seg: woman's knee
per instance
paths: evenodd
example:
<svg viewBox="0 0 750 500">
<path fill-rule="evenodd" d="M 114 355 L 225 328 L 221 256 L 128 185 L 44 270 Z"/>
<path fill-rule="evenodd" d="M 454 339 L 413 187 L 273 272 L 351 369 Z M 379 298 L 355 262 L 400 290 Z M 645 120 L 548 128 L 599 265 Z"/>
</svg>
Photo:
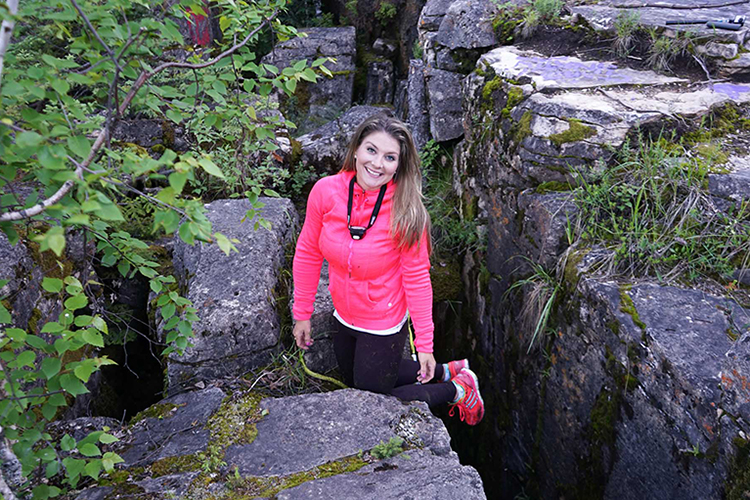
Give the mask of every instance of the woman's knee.
<svg viewBox="0 0 750 500">
<path fill-rule="evenodd" d="M 368 378 L 363 380 L 355 374 L 354 387 L 361 390 L 389 395 L 395 386 L 395 377 L 384 377 Z"/>
</svg>

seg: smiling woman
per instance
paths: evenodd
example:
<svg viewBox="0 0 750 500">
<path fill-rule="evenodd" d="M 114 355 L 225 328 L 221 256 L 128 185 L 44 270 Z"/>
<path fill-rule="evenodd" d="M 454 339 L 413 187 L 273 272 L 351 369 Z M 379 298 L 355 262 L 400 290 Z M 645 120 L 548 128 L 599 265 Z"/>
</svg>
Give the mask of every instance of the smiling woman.
<svg viewBox="0 0 750 500">
<path fill-rule="evenodd" d="M 305 220 L 294 257 L 294 336 L 298 346 L 306 351 L 312 344 L 310 320 L 323 260 L 329 261 L 330 291 L 339 325 L 334 341 L 334 350 L 345 384 L 356 388 L 394 395 L 403 400 L 422 400 L 431 405 L 450 403 L 459 409 L 461 419 L 473 426 L 482 419 L 484 409 L 476 378 L 465 359 L 437 365 L 433 353 L 432 289 L 430 279 L 430 220 L 422 201 L 420 161 L 410 133 L 402 122 L 384 113 L 366 119 L 354 133 L 339 174 L 319 180 L 310 193 Z M 414 324 L 417 360 L 401 359 L 410 317 Z"/>
</svg>

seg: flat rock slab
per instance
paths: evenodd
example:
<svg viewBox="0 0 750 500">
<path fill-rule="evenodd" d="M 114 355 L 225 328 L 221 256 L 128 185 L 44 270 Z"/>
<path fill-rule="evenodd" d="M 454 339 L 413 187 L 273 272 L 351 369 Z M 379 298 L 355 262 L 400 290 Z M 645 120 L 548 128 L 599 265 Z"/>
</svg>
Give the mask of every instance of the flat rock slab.
<svg viewBox="0 0 750 500">
<path fill-rule="evenodd" d="M 713 0 L 697 2 L 693 0 L 679 0 L 664 2 L 643 2 L 639 0 L 603 0 L 594 5 L 582 5 L 570 7 L 571 12 L 584 18 L 595 30 L 613 31 L 618 16 L 627 11 L 635 12 L 640 24 L 646 26 L 659 26 L 666 27 L 666 20 L 708 20 L 731 19 L 748 13 L 748 5 L 744 4 L 716 7 L 710 6 L 730 3 L 722 0 Z M 692 24 L 688 25 L 671 25 L 667 27 L 678 30 L 691 31 L 702 36 L 733 41 L 741 42 L 747 37 L 748 31 L 747 27 L 743 27 L 738 31 L 734 31 L 708 28 L 701 24 Z M 697 3 L 708 8 L 695 8 Z M 683 8 L 668 8 L 671 4 Z M 658 6 L 644 6 L 647 4 L 662 5 Z"/>
<path fill-rule="evenodd" d="M 163 458 L 175 456 L 190 455 L 205 449 L 209 439 L 209 432 L 205 427 L 209 417 L 219 408 L 225 396 L 224 392 L 216 387 L 199 391 L 183 393 L 161 401 L 146 411 L 145 415 L 149 415 L 136 422 L 129 430 L 129 437 L 122 439 L 122 445 L 127 448 L 119 453 L 125 461 L 124 467 L 145 466 Z"/>
<path fill-rule="evenodd" d="M 425 72 L 430 129 L 432 137 L 438 142 L 442 142 L 460 137 L 464 134 L 462 122 L 463 110 L 461 104 L 461 100 L 457 97 L 461 95 L 461 83 L 463 79 L 463 74 L 428 67 Z"/>
<path fill-rule="evenodd" d="M 406 404 L 392 397 L 358 390 L 349 389 L 320 394 L 312 394 L 276 399 L 264 399 L 260 406 L 269 413 L 257 424 L 258 436 L 251 444 L 229 446 L 224 459 L 232 471 L 236 466 L 241 474 L 256 476 L 286 475 L 303 471 L 356 454 L 361 450 L 367 450 L 398 435 L 410 442 L 419 443 L 432 454 L 442 457 L 456 457 L 451 452 L 449 435 L 441 421 L 432 415 L 424 403 Z"/>
<path fill-rule="evenodd" d="M 198 243 L 191 247 L 176 237 L 174 251 L 174 265 L 178 280 L 187 285 L 188 295 L 201 319 L 193 325 L 195 336 L 192 340 L 194 345 L 186 350 L 183 356 L 171 353 L 168 363 L 168 389 L 200 380 L 208 380 L 228 375 L 240 375 L 266 362 L 279 342 L 280 322 L 274 299 L 279 271 L 284 264 L 286 248 L 297 229 L 297 214 L 290 200 L 276 198 L 260 198 L 265 205 L 261 216 L 271 224 L 271 230 L 261 228 L 254 230 L 254 220 L 241 221 L 251 207 L 249 200 L 219 200 L 205 206 L 214 231 L 239 240 L 236 244 L 237 251 L 227 255 L 215 244 Z"/>
<path fill-rule="evenodd" d="M 276 495 L 277 500 L 299 500 L 316 498 L 357 499 L 379 500 L 384 499 L 402 499 L 425 500 L 452 498 L 474 500 L 485 499 L 482 482 L 476 470 L 470 467 L 461 466 L 454 458 L 438 457 L 425 450 L 408 451 L 408 458 L 402 455 L 375 464 L 371 464 L 354 473 L 343 474 L 311 482 L 283 491 Z"/>
<path fill-rule="evenodd" d="M 534 51 L 522 50 L 511 45 L 494 49 L 481 56 L 477 64 L 479 68 L 489 65 L 501 77 L 512 80 L 530 79 L 537 90 L 555 90 L 576 89 L 625 85 L 660 85 L 687 81 L 683 79 L 661 75 L 651 71 L 641 71 L 619 67 L 615 62 L 599 61 L 585 61 L 575 57 L 565 56 L 548 57 Z"/>
<path fill-rule="evenodd" d="M 738 202 L 750 198 L 750 156 L 734 156 L 729 158 L 729 162 L 726 166 L 732 170 L 728 173 L 716 174 L 709 174 L 708 179 L 708 185 L 709 191 L 712 195 L 733 200 Z"/>
</svg>

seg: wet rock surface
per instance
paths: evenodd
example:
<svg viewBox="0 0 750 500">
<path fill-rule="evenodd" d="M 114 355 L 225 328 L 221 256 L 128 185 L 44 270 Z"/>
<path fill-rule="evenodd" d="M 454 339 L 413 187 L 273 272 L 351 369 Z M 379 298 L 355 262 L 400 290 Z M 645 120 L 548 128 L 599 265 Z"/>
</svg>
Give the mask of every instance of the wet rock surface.
<svg viewBox="0 0 750 500">
<path fill-rule="evenodd" d="M 263 198 L 264 207 L 260 215 L 272 225 L 270 231 L 264 228 L 254 229 L 254 220 L 241 221 L 251 207 L 247 200 L 219 200 L 207 205 L 207 215 L 215 231 L 240 241 L 235 244 L 238 251 L 227 256 L 214 244 L 209 245 L 201 243 L 191 246 L 175 237 L 174 260 L 175 271 L 201 319 L 194 326 L 193 347 L 187 348 L 183 356 L 169 355 L 167 374 L 167 386 L 170 391 L 181 386 L 230 374 L 239 375 L 268 361 L 272 353 L 279 348 L 279 315 L 274 298 L 279 281 L 278 273 L 285 264 L 286 247 L 291 243 L 293 233 L 297 231 L 297 214 L 288 199 Z"/>
</svg>

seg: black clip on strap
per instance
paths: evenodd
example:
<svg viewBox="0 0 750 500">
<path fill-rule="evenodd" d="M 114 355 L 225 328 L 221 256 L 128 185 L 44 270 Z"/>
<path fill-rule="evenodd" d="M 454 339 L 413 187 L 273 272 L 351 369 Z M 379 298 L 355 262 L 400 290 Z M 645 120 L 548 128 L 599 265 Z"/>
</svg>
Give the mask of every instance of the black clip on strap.
<svg viewBox="0 0 750 500">
<path fill-rule="evenodd" d="M 355 226 L 350 226 L 354 190 L 354 186 L 356 182 L 356 175 L 352 177 L 349 186 L 349 191 L 347 207 L 347 225 L 352 239 L 359 240 L 363 238 L 366 232 L 375 222 L 387 189 L 387 184 L 382 185 L 367 227 Z"/>
</svg>

